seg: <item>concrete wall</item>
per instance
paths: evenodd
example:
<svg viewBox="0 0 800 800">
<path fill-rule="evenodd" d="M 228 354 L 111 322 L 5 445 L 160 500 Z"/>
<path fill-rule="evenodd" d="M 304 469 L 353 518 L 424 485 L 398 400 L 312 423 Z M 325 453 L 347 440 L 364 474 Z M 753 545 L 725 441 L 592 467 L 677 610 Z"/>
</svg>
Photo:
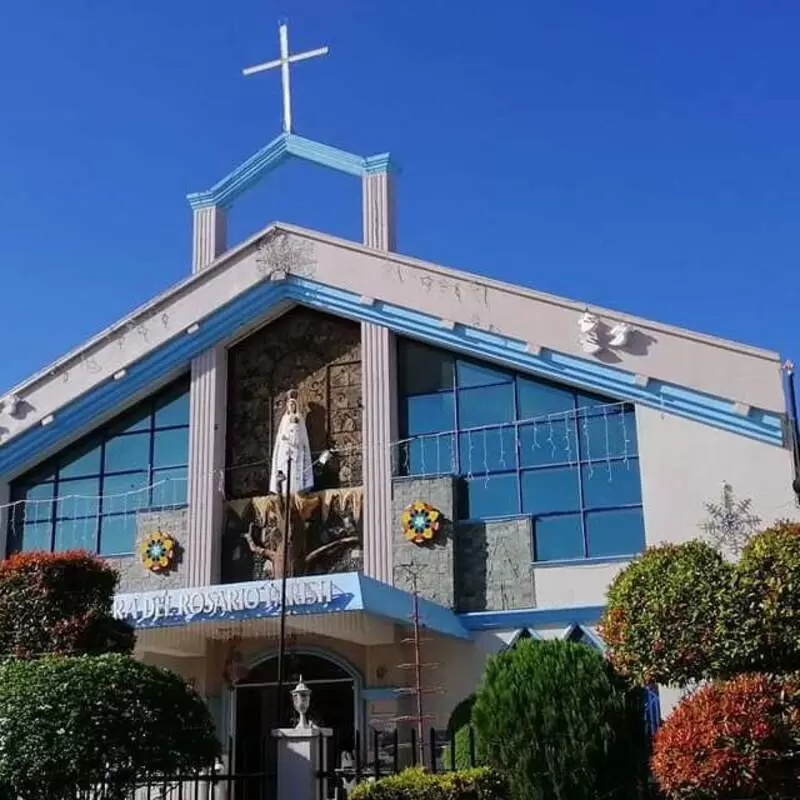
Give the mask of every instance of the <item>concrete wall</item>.
<svg viewBox="0 0 800 800">
<path fill-rule="evenodd" d="M 453 607 L 455 602 L 454 571 L 454 541 L 452 521 L 455 516 L 455 480 L 451 477 L 434 478 L 395 478 L 392 482 L 392 529 L 390 534 L 393 542 L 393 584 L 401 589 L 410 590 L 412 585 L 412 574 L 416 576 L 418 589 L 421 596 L 447 607 Z M 435 540 L 425 544 L 416 544 L 405 539 L 400 519 L 403 511 L 410 503 L 420 500 L 429 503 L 439 510 L 443 517 L 443 524 Z"/>
<path fill-rule="evenodd" d="M 192 584 L 189 580 L 182 551 L 187 546 L 188 508 L 156 512 L 142 512 L 137 517 L 136 553 L 128 556 L 110 557 L 103 559 L 118 571 L 120 577 L 118 593 L 181 588 Z M 172 535 L 180 547 L 175 563 L 175 568 L 163 574 L 158 574 L 146 569 L 143 565 L 139 547 L 145 537 L 156 530 Z"/>
<path fill-rule="evenodd" d="M 755 511 L 765 524 L 784 517 L 800 517 L 797 504 L 791 488 L 792 460 L 789 450 L 765 444 L 639 405 L 636 412 L 645 525 L 648 544 L 686 541 L 700 535 L 699 524 L 707 518 L 703 503 L 719 501 L 723 481 L 730 483 L 739 499 L 752 498 Z"/>
<path fill-rule="evenodd" d="M 532 543 L 532 525 L 530 517 L 481 523 L 459 524 L 456 528 L 455 579 L 457 609 L 464 612 L 473 611 L 519 609 L 531 608 L 538 605 L 534 582 Z"/>
</svg>

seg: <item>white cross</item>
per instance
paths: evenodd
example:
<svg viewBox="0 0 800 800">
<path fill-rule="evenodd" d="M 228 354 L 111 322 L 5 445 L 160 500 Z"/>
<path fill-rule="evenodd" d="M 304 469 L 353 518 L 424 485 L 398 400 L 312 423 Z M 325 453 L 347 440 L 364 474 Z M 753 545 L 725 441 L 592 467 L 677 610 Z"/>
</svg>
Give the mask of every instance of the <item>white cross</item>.
<svg viewBox="0 0 800 800">
<path fill-rule="evenodd" d="M 279 66 L 281 70 L 283 105 L 283 129 L 285 133 L 292 133 L 291 97 L 289 64 L 319 56 L 325 55 L 330 51 L 327 46 L 297 54 L 289 55 L 288 36 L 288 27 L 286 23 L 280 23 L 279 30 L 280 58 L 268 62 L 243 69 L 243 75 L 247 76 L 272 69 Z"/>
</svg>

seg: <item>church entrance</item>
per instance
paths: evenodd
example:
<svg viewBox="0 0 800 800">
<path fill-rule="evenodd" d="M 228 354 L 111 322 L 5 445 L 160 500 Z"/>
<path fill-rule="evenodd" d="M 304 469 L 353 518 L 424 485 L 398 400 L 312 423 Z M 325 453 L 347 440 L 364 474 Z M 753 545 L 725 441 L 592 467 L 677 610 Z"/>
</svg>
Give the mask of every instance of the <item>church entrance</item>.
<svg viewBox="0 0 800 800">
<path fill-rule="evenodd" d="M 277 743 L 270 733 L 275 728 L 292 726 L 297 722 L 289 693 L 301 677 L 312 691 L 309 719 L 318 726 L 331 728 L 334 732 L 329 743 L 328 764 L 344 750 L 353 751 L 357 726 L 358 696 L 355 676 L 340 665 L 320 655 L 291 650 L 285 655 L 281 710 L 280 718 L 277 711 L 277 657 L 273 656 L 258 664 L 236 685 L 235 767 L 237 774 L 274 773 L 276 768 Z"/>
</svg>

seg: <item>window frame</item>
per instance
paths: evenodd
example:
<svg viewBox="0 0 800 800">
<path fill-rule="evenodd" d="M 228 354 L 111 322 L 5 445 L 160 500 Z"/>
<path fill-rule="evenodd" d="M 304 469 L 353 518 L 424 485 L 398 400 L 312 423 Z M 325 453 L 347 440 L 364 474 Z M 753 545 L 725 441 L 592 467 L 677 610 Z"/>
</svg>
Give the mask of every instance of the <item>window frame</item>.
<svg viewBox="0 0 800 800">
<path fill-rule="evenodd" d="M 185 463 L 158 467 L 154 463 L 156 436 L 166 431 L 190 430 L 188 409 L 184 423 L 158 424 L 157 415 L 166 406 L 180 398 L 190 396 L 190 379 L 188 373 L 176 379 L 30 470 L 12 482 L 10 495 L 12 506 L 7 525 L 9 553 L 23 551 L 25 543 L 25 526 L 49 524 L 50 533 L 47 551 L 62 552 L 56 549 L 59 525 L 65 521 L 94 523 L 93 542 L 66 548 L 83 547 L 102 557 L 125 556 L 135 553 L 135 537 L 129 550 L 103 552 L 103 520 L 134 514 L 185 508 L 188 504 L 188 496 L 175 503 L 155 505 L 153 501 L 160 487 L 153 486 L 153 476 L 159 472 L 188 469 L 188 437 Z M 146 466 L 139 468 L 106 469 L 107 442 L 144 435 L 148 437 Z M 105 494 L 106 479 L 144 475 L 145 502 L 137 503 L 135 509 L 109 510 L 109 498 Z M 91 513 L 65 513 L 64 502 L 71 494 L 61 494 L 62 486 L 88 480 L 97 481 L 97 497 L 86 501 L 94 506 Z M 99 468 L 89 473 L 70 473 L 67 478 L 61 474 L 75 454 L 92 452 L 95 447 L 99 448 Z M 49 505 L 46 515 L 28 522 L 27 517 L 27 492 L 43 486 L 52 487 L 50 496 L 40 501 Z M 146 426 L 135 424 L 128 430 L 120 427 L 129 419 L 136 419 L 140 413 L 147 422 Z"/>
<path fill-rule="evenodd" d="M 454 409 L 452 429 L 422 434 L 409 434 L 407 400 L 425 393 L 406 392 L 402 380 L 409 370 L 409 351 L 419 344 L 414 339 L 397 338 L 398 363 L 404 364 L 404 372 L 398 376 L 399 426 L 401 437 L 398 447 L 398 473 L 411 477 L 432 477 L 454 474 L 459 480 L 458 507 L 455 514 L 457 524 L 523 517 L 531 519 L 533 563 L 545 566 L 555 563 L 618 560 L 631 557 L 642 551 L 645 541 L 640 461 L 635 405 L 629 402 L 602 397 L 593 392 L 488 363 L 454 352 L 428 347 L 450 360 L 452 372 L 449 388 L 441 388 L 435 394 L 451 394 Z M 631 509 L 642 509 L 641 542 L 637 551 L 595 556 L 591 554 L 587 516 L 599 512 L 625 511 Z M 537 513 L 525 511 L 525 478 L 536 473 L 566 468 L 573 470 L 577 488 L 577 509 Z M 474 428 L 462 428 L 462 391 L 473 397 L 482 388 L 493 390 L 510 384 L 513 397 L 513 419 Z M 582 552 L 561 558 L 542 560 L 538 559 L 537 524 L 538 520 L 579 514 Z M 468 492 L 478 478 L 494 479 L 504 475 L 515 475 L 517 487 L 517 503 L 515 512 L 479 517 L 470 515 Z M 628 470 L 636 470 L 638 502 L 624 503 L 607 500 L 598 506 L 587 503 L 586 470 L 616 470 L 623 462 Z M 524 455 L 522 438 L 532 426 L 536 437 L 536 426 L 559 418 L 569 423 L 570 429 L 556 434 L 569 441 L 574 451 L 572 459 L 532 463 Z M 442 436 L 452 437 L 453 456 L 451 465 L 438 463 L 435 471 L 415 469 L 410 454 L 415 443 L 424 450 L 427 440 Z M 553 397 L 571 401 L 563 411 L 552 411 L 520 420 L 521 392 L 526 392 L 525 405 L 530 408 L 535 405 L 535 395 L 529 392 L 537 385 L 553 391 Z M 486 430 L 500 430 L 501 441 L 505 443 L 505 430 L 513 431 L 514 453 L 508 455 L 509 469 L 497 468 L 486 444 Z M 593 456 L 591 448 L 597 437 L 592 420 L 603 418 L 607 427 L 609 417 L 619 417 L 621 428 L 611 437 L 605 427 L 605 452 L 601 457 Z M 477 469 L 465 464 L 463 439 L 481 432 L 484 437 L 484 457 Z M 486 383 L 478 383 L 475 379 L 481 370 L 486 370 Z M 459 376 L 462 372 L 471 378 L 465 385 L 460 385 Z"/>
</svg>

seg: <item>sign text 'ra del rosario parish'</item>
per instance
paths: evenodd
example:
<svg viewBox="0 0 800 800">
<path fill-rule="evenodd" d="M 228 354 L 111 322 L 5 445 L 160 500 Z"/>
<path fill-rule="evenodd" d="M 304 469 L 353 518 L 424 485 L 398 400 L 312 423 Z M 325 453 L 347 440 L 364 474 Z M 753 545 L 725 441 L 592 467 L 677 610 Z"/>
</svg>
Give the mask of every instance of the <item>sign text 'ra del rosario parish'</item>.
<svg viewBox="0 0 800 800">
<path fill-rule="evenodd" d="M 134 593 L 117 595 L 114 600 L 113 613 L 116 618 L 127 620 L 135 625 L 180 624 L 204 620 L 222 620 L 231 618 L 268 617 L 279 614 L 281 607 L 281 581 L 262 581 L 236 584 Z M 347 610 L 350 601 L 355 595 L 334 584 L 330 578 L 292 578 L 287 580 L 286 591 L 287 613 L 309 613 Z"/>
</svg>

